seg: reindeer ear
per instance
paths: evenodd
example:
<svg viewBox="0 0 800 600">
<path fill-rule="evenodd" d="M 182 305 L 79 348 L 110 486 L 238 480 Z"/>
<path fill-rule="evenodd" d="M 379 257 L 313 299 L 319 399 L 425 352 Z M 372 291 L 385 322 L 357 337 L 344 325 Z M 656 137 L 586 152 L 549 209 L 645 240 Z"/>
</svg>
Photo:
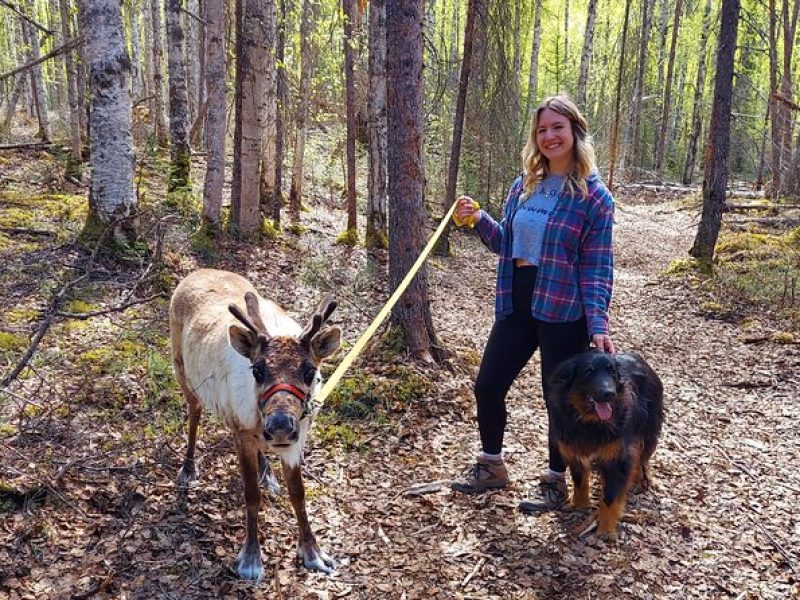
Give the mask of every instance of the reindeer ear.
<svg viewBox="0 0 800 600">
<path fill-rule="evenodd" d="M 232 324 L 229 328 L 229 335 L 231 346 L 239 353 L 248 359 L 252 360 L 255 355 L 259 341 L 258 335 L 248 330 Z"/>
<path fill-rule="evenodd" d="M 341 330 L 337 327 L 331 327 L 316 334 L 311 340 L 310 345 L 312 356 L 317 363 L 332 355 L 340 346 L 341 342 Z"/>
</svg>

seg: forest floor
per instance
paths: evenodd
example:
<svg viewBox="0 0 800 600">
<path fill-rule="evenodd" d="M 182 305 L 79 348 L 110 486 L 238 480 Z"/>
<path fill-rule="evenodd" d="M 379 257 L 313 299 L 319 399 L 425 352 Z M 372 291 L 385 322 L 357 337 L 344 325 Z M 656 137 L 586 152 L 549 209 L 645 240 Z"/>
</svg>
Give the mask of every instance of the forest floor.
<svg viewBox="0 0 800 600">
<path fill-rule="evenodd" d="M 214 419 L 206 415 L 199 440 L 200 485 L 179 496 L 174 485 L 185 442 L 182 401 L 172 381 L 167 338 L 167 296 L 179 277 L 208 262 L 248 275 L 259 288 L 304 321 L 325 291 L 334 291 L 341 302 L 332 322 L 343 327 L 347 350 L 386 301 L 385 255 L 331 243 L 343 228 L 344 214 L 326 197 L 302 218 L 307 229 L 301 236 L 285 232 L 275 244 L 228 243 L 200 253 L 177 216 L 159 212 L 165 237 L 160 269 L 96 259 L 90 276 L 67 292 L 61 311 L 85 314 L 164 291 L 158 299 L 87 319 L 57 317 L 28 368 L 0 397 L 0 598 L 357 598 L 361 599 L 650 598 L 800 598 L 800 433 L 800 348 L 769 314 L 744 319 L 710 308 L 700 280 L 690 272 L 667 273 L 674 260 L 685 257 L 694 233 L 698 210 L 680 199 L 620 193 L 615 232 L 616 274 L 611 326 L 617 347 L 642 353 L 665 383 L 666 422 L 652 465 L 655 488 L 630 498 L 617 543 L 569 531 L 587 515 L 577 511 L 525 516 L 516 507 L 546 462 L 546 421 L 536 357 L 510 391 L 506 453 L 513 482 L 507 489 L 470 497 L 452 493 L 447 484 L 470 464 L 478 448 L 472 383 L 491 324 L 495 259 L 467 230 L 453 233 L 453 256 L 428 260 L 432 315 L 442 345 L 454 353 L 442 366 L 420 364 L 398 352 L 387 332 L 356 362 L 314 427 L 304 465 L 310 519 L 320 545 L 340 563 L 333 577 L 310 572 L 295 565 L 296 524 L 287 496 L 263 494 L 260 525 L 266 576 L 260 585 L 239 581 L 231 567 L 244 535 L 242 491 L 230 437 Z M 6 375 L 21 357 L 52 295 L 83 272 L 90 257 L 73 243 L 82 223 L 84 191 L 53 183 L 45 154 L 4 160 L 0 194 L 0 342 L 0 374 Z M 153 182 L 144 192 L 157 199 L 164 191 Z"/>
</svg>

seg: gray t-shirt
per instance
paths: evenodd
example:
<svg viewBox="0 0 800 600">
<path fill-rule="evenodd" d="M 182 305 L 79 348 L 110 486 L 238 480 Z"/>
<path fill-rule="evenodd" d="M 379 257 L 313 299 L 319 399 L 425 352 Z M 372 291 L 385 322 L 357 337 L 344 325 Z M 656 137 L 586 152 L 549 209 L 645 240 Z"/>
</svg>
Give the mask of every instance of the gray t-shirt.
<svg viewBox="0 0 800 600">
<path fill-rule="evenodd" d="M 536 187 L 532 195 L 520 199 L 521 204 L 516 213 L 513 220 L 513 231 L 512 258 L 524 259 L 534 265 L 539 265 L 545 229 L 550 215 L 554 209 L 565 180 L 564 176 L 552 175 L 547 175 Z"/>
</svg>

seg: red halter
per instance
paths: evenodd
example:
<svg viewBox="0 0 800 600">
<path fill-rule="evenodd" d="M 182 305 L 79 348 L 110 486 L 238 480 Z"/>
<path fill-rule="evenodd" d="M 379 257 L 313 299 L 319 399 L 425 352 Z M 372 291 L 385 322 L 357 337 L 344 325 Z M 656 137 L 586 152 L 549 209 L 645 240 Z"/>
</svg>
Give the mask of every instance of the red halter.
<svg viewBox="0 0 800 600">
<path fill-rule="evenodd" d="M 282 391 L 288 392 L 303 402 L 304 416 L 305 416 L 307 401 L 307 394 L 304 394 L 300 389 L 293 385 L 285 383 L 278 383 L 267 389 L 262 395 L 258 403 L 259 409 L 263 410 L 264 407 L 269 399 L 275 394 Z"/>
</svg>

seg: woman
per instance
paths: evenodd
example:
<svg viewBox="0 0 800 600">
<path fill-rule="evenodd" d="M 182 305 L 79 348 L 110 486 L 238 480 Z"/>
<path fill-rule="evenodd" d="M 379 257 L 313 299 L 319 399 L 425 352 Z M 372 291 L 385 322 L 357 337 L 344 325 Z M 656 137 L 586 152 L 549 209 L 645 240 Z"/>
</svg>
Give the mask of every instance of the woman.
<svg viewBox="0 0 800 600">
<path fill-rule="evenodd" d="M 575 104 L 564 94 L 547 98 L 533 114 L 529 137 L 522 153 L 524 173 L 511 185 L 500 224 L 479 208 L 469 196 L 459 197 L 456 210 L 456 221 L 473 223 L 485 244 L 499 256 L 494 323 L 483 356 L 475 388 L 482 451 L 463 479 L 451 482 L 452 489 L 469 494 L 507 486 L 509 479 L 502 455 L 502 442 L 507 419 L 505 398 L 509 388 L 536 349 L 540 349 L 543 395 L 547 406 L 549 378 L 559 363 L 586 349 L 590 343 L 606 352 L 616 352 L 609 331 L 608 315 L 613 279 L 612 231 L 614 200 L 597 175 L 593 148 L 586 121 Z M 548 468 L 541 476 L 538 490 L 519 506 L 524 512 L 558 509 L 567 500 L 566 465 L 550 435 Z"/>
</svg>

